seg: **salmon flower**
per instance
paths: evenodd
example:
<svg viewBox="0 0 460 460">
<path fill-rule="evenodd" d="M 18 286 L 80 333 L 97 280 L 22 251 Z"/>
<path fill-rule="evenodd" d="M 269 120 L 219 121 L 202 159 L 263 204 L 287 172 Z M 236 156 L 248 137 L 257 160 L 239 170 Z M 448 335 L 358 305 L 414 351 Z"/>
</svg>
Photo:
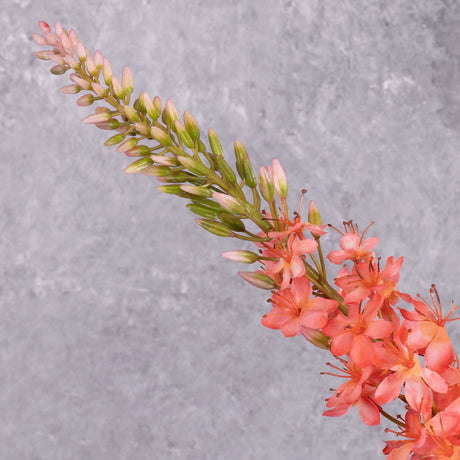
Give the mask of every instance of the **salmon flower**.
<svg viewBox="0 0 460 460">
<path fill-rule="evenodd" d="M 309 281 L 304 277 L 294 279 L 290 288 L 281 290 L 273 294 L 271 300 L 273 307 L 271 311 L 262 317 L 262 324 L 267 327 L 274 329 L 280 329 L 284 336 L 291 337 L 299 334 L 302 325 L 312 329 L 320 329 L 327 323 L 329 314 L 336 309 L 338 304 L 336 301 L 319 297 L 311 298 L 312 292 L 312 288 Z"/>
<path fill-rule="evenodd" d="M 408 339 L 408 344 L 412 349 L 423 353 L 425 358 L 425 362 L 428 367 L 433 370 L 440 373 L 444 372 L 455 359 L 455 353 L 445 326 L 448 321 L 453 321 L 460 318 L 450 318 L 451 316 L 459 306 L 454 308 L 453 303 L 448 314 L 443 317 L 441 303 L 438 294 L 434 285 L 431 286 L 430 293 L 432 304 L 430 305 L 420 297 L 418 299 L 405 294 L 401 295 L 402 299 L 414 305 L 415 311 L 411 312 L 400 308 L 401 314 L 405 318 L 407 327 L 410 331 Z"/>
</svg>

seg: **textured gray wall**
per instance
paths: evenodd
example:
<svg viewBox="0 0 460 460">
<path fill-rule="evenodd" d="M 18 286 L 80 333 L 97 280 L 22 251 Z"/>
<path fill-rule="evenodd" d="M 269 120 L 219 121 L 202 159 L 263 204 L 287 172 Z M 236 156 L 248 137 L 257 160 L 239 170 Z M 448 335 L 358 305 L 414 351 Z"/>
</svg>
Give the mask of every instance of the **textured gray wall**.
<svg viewBox="0 0 460 460">
<path fill-rule="evenodd" d="M 2 144 L 0 257 L 2 261 L 0 299 L 0 458 L 8 460 L 279 459 L 381 459 L 383 429 L 363 426 L 355 411 L 337 420 L 320 416 L 334 379 L 319 376 L 329 355 L 308 345 L 302 338 L 286 339 L 278 332 L 262 328 L 259 317 L 266 312 L 265 293 L 246 285 L 235 275 L 240 266 L 220 258 L 220 251 L 242 247 L 236 242 L 219 239 L 199 229 L 179 198 L 158 194 L 155 179 L 121 174 L 129 160 L 102 145 L 108 134 L 78 122 L 88 113 L 58 91 L 68 78 L 49 75 L 48 64 L 35 60 L 31 53 L 39 48 L 29 39 L 40 18 L 75 28 L 87 47 L 101 50 L 118 72 L 128 63 L 135 74 L 135 90 L 175 100 L 179 110 L 191 109 L 203 129 L 214 127 L 231 153 L 234 138 L 242 140 L 258 166 L 278 155 L 289 176 L 291 204 L 296 207 L 300 188 L 306 187 L 319 206 L 325 221 L 337 225 L 350 217 L 363 225 L 375 219 L 374 236 L 380 236 L 379 256 L 405 256 L 400 286 L 405 292 L 422 293 L 435 281 L 447 306 L 454 297 L 460 302 L 458 252 L 460 246 L 459 217 L 460 82 L 459 77 L 460 1 L 413 0 L 224 0 L 127 1 L 1 0 L 0 76 Z M 451 328 L 457 347 L 460 342 L 454 323 Z"/>
</svg>

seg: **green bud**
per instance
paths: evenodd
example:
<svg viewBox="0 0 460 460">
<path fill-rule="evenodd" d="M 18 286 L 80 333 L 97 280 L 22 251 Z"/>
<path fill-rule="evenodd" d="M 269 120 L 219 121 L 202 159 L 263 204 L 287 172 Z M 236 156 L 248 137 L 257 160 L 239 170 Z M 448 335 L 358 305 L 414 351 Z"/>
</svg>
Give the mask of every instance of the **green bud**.
<svg viewBox="0 0 460 460">
<path fill-rule="evenodd" d="M 217 212 L 209 208 L 191 203 L 187 205 L 188 210 L 189 209 L 196 214 L 207 219 L 216 219 L 217 217 Z"/>
<path fill-rule="evenodd" d="M 187 197 L 188 195 L 180 189 L 180 186 L 176 184 L 172 184 L 168 185 L 164 185 L 157 187 L 157 190 L 163 193 L 176 195 L 178 196 Z"/>
<path fill-rule="evenodd" d="M 171 173 L 169 172 L 171 171 L 169 167 L 161 165 L 152 165 L 141 170 L 140 172 L 141 174 L 156 177 L 162 177 L 166 176 Z"/>
<path fill-rule="evenodd" d="M 256 178 L 246 150 L 242 143 L 237 140 L 234 144 L 235 155 L 236 159 L 236 167 L 238 172 L 240 176 L 250 188 L 256 188 L 257 184 Z"/>
<path fill-rule="evenodd" d="M 138 121 L 140 121 L 140 118 L 138 113 L 131 107 L 127 105 L 123 107 L 123 110 L 125 115 L 129 120 L 137 122 Z"/>
<path fill-rule="evenodd" d="M 241 219 L 231 214 L 226 212 L 223 212 L 219 214 L 219 219 L 235 232 L 241 232 L 245 231 L 245 226 Z"/>
<path fill-rule="evenodd" d="M 222 146 L 218 137 L 216 133 L 213 129 L 209 129 L 208 132 L 208 137 L 211 149 L 215 156 L 223 156 L 224 152 Z"/>
<path fill-rule="evenodd" d="M 174 124 L 174 128 L 177 133 L 185 146 L 191 149 L 196 145 L 188 133 L 184 126 L 179 120 L 175 120 Z"/>
<path fill-rule="evenodd" d="M 154 125 L 151 129 L 151 134 L 153 138 L 161 144 L 167 146 L 172 145 L 172 140 L 168 133 L 167 132 L 160 128 Z"/>
<path fill-rule="evenodd" d="M 202 197 L 211 197 L 212 195 L 212 191 L 208 188 L 206 187 L 187 184 L 183 184 L 185 185 L 181 185 L 181 189 L 190 194 Z"/>
<path fill-rule="evenodd" d="M 203 198 L 194 196 L 191 199 L 192 202 L 199 205 L 208 207 L 209 208 L 219 212 L 219 213 L 224 212 L 224 209 L 217 203 L 213 201 L 206 198 Z"/>
<path fill-rule="evenodd" d="M 185 128 L 192 139 L 195 140 L 199 139 L 200 135 L 200 131 L 196 121 L 195 119 L 189 111 L 185 111 L 183 115 L 184 122 L 185 126 Z"/>
<path fill-rule="evenodd" d="M 245 209 L 241 202 L 234 197 L 230 195 L 223 193 L 217 192 L 213 192 L 212 196 L 214 200 L 218 203 L 227 211 L 232 214 L 245 215 Z"/>
<path fill-rule="evenodd" d="M 144 157 L 134 162 L 127 167 L 124 171 L 127 174 L 131 174 L 135 173 L 152 165 L 153 161 L 148 157 Z"/>
<path fill-rule="evenodd" d="M 221 174 L 224 179 L 229 183 L 232 184 L 236 184 L 237 182 L 236 177 L 232 169 L 231 168 L 222 156 L 217 156 L 213 157 L 215 158 L 217 165 L 217 169 Z"/>
<path fill-rule="evenodd" d="M 273 226 L 271 222 L 265 219 L 258 213 L 251 215 L 251 218 L 262 230 L 263 231 L 267 233 L 273 230 Z"/>
<path fill-rule="evenodd" d="M 201 176 L 206 176 L 209 172 L 208 168 L 193 158 L 184 156 L 176 156 L 177 160 L 187 169 L 193 173 L 194 173 Z"/>
<path fill-rule="evenodd" d="M 247 250 L 235 250 L 233 251 L 228 251 L 221 254 L 223 257 L 236 262 L 242 263 L 251 264 L 259 260 L 259 255 L 251 251 Z"/>
<path fill-rule="evenodd" d="M 276 283 L 267 275 L 263 273 L 259 272 L 239 272 L 239 275 L 246 281 L 254 286 L 262 289 L 271 290 L 277 287 Z"/>
<path fill-rule="evenodd" d="M 233 233 L 227 226 L 220 222 L 211 220 L 203 219 L 196 219 L 196 223 L 206 230 L 215 235 L 223 237 L 229 237 L 233 235 Z"/>
<path fill-rule="evenodd" d="M 123 134 L 118 134 L 109 138 L 104 144 L 104 145 L 108 146 L 112 146 L 120 143 L 121 142 L 125 139 L 125 135 Z"/>
<path fill-rule="evenodd" d="M 179 119 L 178 115 L 177 110 L 174 103 L 169 99 L 166 102 L 165 107 L 162 114 L 162 119 L 165 124 L 171 127 L 174 125 L 174 121 Z"/>
<path fill-rule="evenodd" d="M 162 105 L 161 100 L 158 96 L 156 96 L 153 101 L 154 108 L 156 113 L 158 114 L 157 117 L 158 119 L 159 114 L 161 114 L 162 109 Z"/>
</svg>

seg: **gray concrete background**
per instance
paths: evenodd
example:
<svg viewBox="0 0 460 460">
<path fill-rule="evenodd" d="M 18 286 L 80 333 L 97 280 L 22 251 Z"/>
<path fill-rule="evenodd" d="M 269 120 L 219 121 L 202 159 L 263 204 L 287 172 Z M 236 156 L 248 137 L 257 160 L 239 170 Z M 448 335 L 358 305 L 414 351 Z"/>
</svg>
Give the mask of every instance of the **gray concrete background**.
<svg viewBox="0 0 460 460">
<path fill-rule="evenodd" d="M 298 338 L 286 339 L 278 332 L 262 328 L 259 317 L 266 312 L 265 294 L 246 285 L 236 275 L 239 265 L 220 259 L 220 251 L 242 247 L 236 242 L 221 240 L 199 229 L 179 198 L 157 194 L 155 179 L 121 174 L 129 160 L 102 145 L 107 134 L 79 122 L 88 112 L 58 91 L 68 78 L 49 75 L 48 65 L 31 57 L 38 48 L 30 39 L 39 19 L 75 28 L 84 44 L 108 57 L 117 73 L 128 63 L 135 74 L 135 90 L 173 99 L 180 111 L 190 109 L 204 130 L 213 127 L 231 156 L 234 138 L 243 141 L 257 166 L 278 157 L 289 174 L 291 206 L 296 207 L 300 189 L 306 187 L 319 206 L 325 221 L 337 225 L 350 217 L 364 226 L 375 219 L 374 236 L 380 236 L 379 256 L 405 256 L 400 286 L 405 292 L 422 293 L 435 281 L 447 306 L 453 298 L 460 302 L 458 252 L 460 246 L 459 217 L 460 82 L 459 77 L 460 3 L 456 1 L 298 0 L 212 0 L 136 1 L 1 0 L 0 78 L 2 143 L 0 256 L 2 261 L 0 299 L 0 460 L 213 459 L 381 459 L 383 429 L 362 426 L 355 411 L 339 419 L 322 418 L 323 401 L 338 381 L 318 375 L 329 356 Z M 458 348 L 460 338 L 454 323 L 450 329 Z"/>
</svg>

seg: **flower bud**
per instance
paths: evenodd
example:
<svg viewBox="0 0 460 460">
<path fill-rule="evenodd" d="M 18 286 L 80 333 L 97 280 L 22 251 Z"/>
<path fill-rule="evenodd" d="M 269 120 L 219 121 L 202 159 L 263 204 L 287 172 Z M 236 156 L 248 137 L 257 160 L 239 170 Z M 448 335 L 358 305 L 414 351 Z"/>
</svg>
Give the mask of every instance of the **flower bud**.
<svg viewBox="0 0 460 460">
<path fill-rule="evenodd" d="M 246 150 L 242 143 L 240 141 L 236 140 L 234 144 L 235 155 L 236 159 L 236 164 L 237 170 L 240 176 L 250 188 L 256 188 L 257 184 L 256 178 Z"/>
<path fill-rule="evenodd" d="M 278 159 L 274 158 L 272 161 L 272 170 L 273 182 L 276 193 L 282 198 L 286 198 L 288 193 L 288 186 L 287 181 L 284 170 L 281 165 Z"/>
<path fill-rule="evenodd" d="M 117 78 L 116 76 L 112 76 L 111 80 L 113 92 L 115 96 L 119 99 L 123 100 L 125 96 L 125 94 L 123 90 L 123 88 L 120 82 Z"/>
<path fill-rule="evenodd" d="M 254 272 L 239 272 L 238 274 L 246 281 L 256 287 L 262 289 L 271 290 L 276 288 L 277 286 L 273 279 L 263 273 L 259 271 Z"/>
<path fill-rule="evenodd" d="M 126 104 L 123 108 L 124 113 L 127 118 L 131 121 L 138 122 L 136 121 L 140 121 L 140 119 L 139 115 L 131 106 L 127 105 Z"/>
<path fill-rule="evenodd" d="M 106 146 L 112 146 L 118 144 L 124 140 L 125 136 L 124 134 L 116 134 L 108 139 L 104 144 Z"/>
<path fill-rule="evenodd" d="M 273 202 L 275 198 L 275 191 L 273 182 L 272 175 L 271 167 L 265 167 L 261 166 L 259 169 L 259 187 L 262 195 L 267 202 Z"/>
<path fill-rule="evenodd" d="M 180 166 L 180 164 L 175 158 L 162 155 L 151 154 L 150 157 L 154 162 L 163 165 L 167 166 L 174 167 Z"/>
<path fill-rule="evenodd" d="M 145 168 L 138 172 L 142 173 L 140 174 L 156 177 L 161 177 L 166 176 L 170 174 L 170 170 L 171 169 L 166 166 L 160 165 L 153 165 Z"/>
<path fill-rule="evenodd" d="M 149 137 L 150 135 L 150 126 L 144 123 L 139 122 L 135 122 L 134 124 L 136 131 L 137 131 L 142 135 L 146 137 Z"/>
<path fill-rule="evenodd" d="M 150 153 L 150 149 L 148 146 L 144 145 L 137 145 L 137 146 L 125 152 L 126 156 L 131 157 L 136 157 L 148 155 Z"/>
<path fill-rule="evenodd" d="M 160 128 L 156 126 L 151 127 L 151 136 L 157 141 L 161 144 L 167 146 L 172 145 L 172 140 L 168 133 L 167 132 Z"/>
<path fill-rule="evenodd" d="M 98 73 L 99 73 L 93 59 L 89 56 L 87 56 L 86 61 L 86 68 L 89 74 L 93 76 L 93 77 L 97 77 Z"/>
<path fill-rule="evenodd" d="M 78 42 L 77 45 L 77 55 L 81 63 L 85 62 L 85 61 L 87 57 L 86 50 L 84 46 L 81 42 Z"/>
<path fill-rule="evenodd" d="M 125 167 L 124 172 L 127 174 L 131 174 L 135 173 L 152 165 L 153 161 L 148 157 L 144 157 L 132 163 L 126 168 Z"/>
<path fill-rule="evenodd" d="M 150 97 L 147 93 L 143 92 L 141 92 L 139 96 L 139 100 L 141 105 L 152 120 L 154 120 L 158 119 L 159 115 L 156 110 L 154 105 Z"/>
<path fill-rule="evenodd" d="M 89 94 L 86 94 L 77 99 L 77 102 L 76 102 L 78 106 L 87 106 L 91 105 L 94 101 L 95 99 L 93 95 Z"/>
<path fill-rule="evenodd" d="M 112 69 L 110 63 L 108 59 L 104 57 L 103 60 L 103 65 L 102 69 L 103 73 L 103 77 L 106 84 L 107 85 L 109 86 L 112 82 Z"/>
<path fill-rule="evenodd" d="M 122 82 L 121 82 L 123 90 L 125 95 L 131 94 L 133 90 L 133 76 L 131 70 L 128 66 L 123 67 L 122 76 Z"/>
<path fill-rule="evenodd" d="M 211 220 L 203 219 L 196 219 L 196 223 L 206 230 L 215 235 L 223 237 L 228 237 L 232 236 L 233 232 L 225 225 L 223 223 Z"/>
<path fill-rule="evenodd" d="M 212 195 L 213 199 L 223 207 L 224 209 L 232 214 L 244 215 L 245 211 L 244 206 L 240 202 L 240 201 L 233 197 L 233 196 L 218 192 L 213 192 Z"/>
<path fill-rule="evenodd" d="M 107 95 L 107 89 L 104 88 L 99 84 L 95 82 L 93 82 L 92 81 L 91 86 L 96 95 L 102 98 Z"/>
<path fill-rule="evenodd" d="M 251 220 L 253 220 L 264 232 L 268 232 L 273 230 L 273 226 L 270 221 L 267 220 L 262 217 L 259 213 L 254 213 L 256 214 L 251 215 Z"/>
<path fill-rule="evenodd" d="M 70 77 L 70 81 L 71 80 L 83 89 L 85 90 L 89 90 L 91 89 L 91 85 L 90 82 L 87 81 L 82 78 L 78 77 L 76 74 L 72 74 Z"/>
<path fill-rule="evenodd" d="M 191 149 L 195 146 L 194 142 L 188 133 L 184 126 L 179 120 L 175 120 L 174 123 L 174 130 L 175 130 L 185 146 Z"/>
<path fill-rule="evenodd" d="M 50 58 L 49 56 L 51 52 L 48 50 L 41 50 L 33 53 L 36 58 L 43 60 L 50 60 Z"/>
<path fill-rule="evenodd" d="M 69 68 L 68 66 L 59 64 L 52 67 L 51 66 L 50 72 L 55 75 L 63 75 Z"/>
<path fill-rule="evenodd" d="M 181 185 L 181 189 L 186 192 L 191 194 L 194 195 L 202 197 L 211 197 L 213 193 L 210 189 L 206 187 L 187 184 L 183 184 L 185 185 Z"/>
<path fill-rule="evenodd" d="M 80 69 L 81 65 L 72 55 L 66 54 L 65 57 L 65 59 L 70 67 L 74 70 Z"/>
<path fill-rule="evenodd" d="M 173 126 L 175 120 L 178 120 L 178 115 L 177 110 L 174 103 L 169 98 L 166 102 L 164 110 L 163 109 L 162 119 L 165 124 L 171 127 Z"/>
<path fill-rule="evenodd" d="M 228 164 L 225 160 L 223 156 L 214 156 L 217 165 L 217 169 L 221 174 L 223 178 L 227 180 L 230 184 L 235 184 L 237 183 L 235 174 L 234 173 Z"/>
<path fill-rule="evenodd" d="M 100 129 L 107 130 L 114 130 L 118 128 L 119 124 L 118 120 L 114 119 L 110 119 L 110 120 L 95 123 L 95 126 Z"/>
<path fill-rule="evenodd" d="M 216 211 L 209 208 L 192 203 L 186 205 L 187 208 L 194 213 L 206 219 L 216 219 L 217 217 L 217 213 Z"/>
<path fill-rule="evenodd" d="M 171 184 L 167 185 L 164 185 L 157 187 L 157 190 L 163 193 L 177 195 L 182 197 L 187 196 L 180 188 L 181 187 L 177 184 Z"/>
<path fill-rule="evenodd" d="M 200 131 L 196 121 L 192 114 L 188 111 L 184 111 L 183 117 L 185 128 L 190 136 L 193 140 L 197 140 L 200 136 Z"/>
<path fill-rule="evenodd" d="M 101 123 L 107 121 L 112 120 L 112 114 L 109 112 L 100 112 L 93 114 L 82 119 L 82 122 L 87 123 Z"/>
<path fill-rule="evenodd" d="M 156 112 L 157 114 L 161 114 L 162 109 L 162 105 L 161 100 L 157 95 L 153 100 L 153 104 Z"/>
<path fill-rule="evenodd" d="M 232 251 L 228 251 L 221 254 L 221 256 L 228 259 L 236 262 L 250 264 L 255 262 L 259 260 L 259 255 L 251 251 L 247 250 L 236 250 Z"/>
<path fill-rule="evenodd" d="M 33 33 L 32 36 L 32 38 L 35 42 L 36 43 L 41 46 L 46 46 L 47 44 L 47 40 L 41 35 L 37 33 Z"/>
<path fill-rule="evenodd" d="M 75 84 L 70 84 L 72 85 L 67 85 L 63 87 L 60 88 L 60 91 L 65 94 L 76 94 L 81 91 L 81 87 Z"/>
<path fill-rule="evenodd" d="M 316 329 L 309 328 L 302 325 L 300 331 L 300 333 L 304 336 L 307 341 L 320 348 L 325 349 L 329 349 L 329 343 L 330 339 L 327 335 L 320 331 Z"/>
<path fill-rule="evenodd" d="M 241 232 L 245 231 L 245 226 L 243 222 L 240 218 L 233 215 L 229 213 L 224 211 L 219 214 L 218 218 L 232 230 L 236 232 Z"/>
<path fill-rule="evenodd" d="M 134 138 L 129 138 L 126 140 L 121 144 L 119 146 L 116 151 L 120 153 L 125 153 L 130 150 L 134 148 L 137 144 L 138 143 L 138 139 Z"/>
<path fill-rule="evenodd" d="M 177 160 L 187 169 L 193 173 L 202 176 L 207 176 L 208 172 L 209 172 L 208 168 L 193 158 L 184 156 L 176 156 Z"/>
<path fill-rule="evenodd" d="M 308 221 L 310 224 L 317 225 L 322 225 L 322 221 L 321 216 L 317 207 L 314 201 L 312 199 L 309 203 L 308 212 Z"/>
<path fill-rule="evenodd" d="M 215 156 L 223 156 L 224 152 L 222 146 L 218 137 L 216 133 L 213 129 L 209 129 L 208 132 L 208 137 L 210 144 L 211 149 Z"/>
<path fill-rule="evenodd" d="M 206 198 L 194 196 L 191 199 L 192 202 L 199 205 L 204 206 L 219 212 L 219 213 L 223 213 L 224 211 L 222 207 L 217 203 Z M 183 190 L 184 185 L 180 187 Z"/>
<path fill-rule="evenodd" d="M 94 64 L 96 67 L 97 74 L 95 75 L 96 77 L 99 75 L 101 68 L 102 70 L 104 58 L 99 50 L 96 50 L 93 57 Z"/>
</svg>

